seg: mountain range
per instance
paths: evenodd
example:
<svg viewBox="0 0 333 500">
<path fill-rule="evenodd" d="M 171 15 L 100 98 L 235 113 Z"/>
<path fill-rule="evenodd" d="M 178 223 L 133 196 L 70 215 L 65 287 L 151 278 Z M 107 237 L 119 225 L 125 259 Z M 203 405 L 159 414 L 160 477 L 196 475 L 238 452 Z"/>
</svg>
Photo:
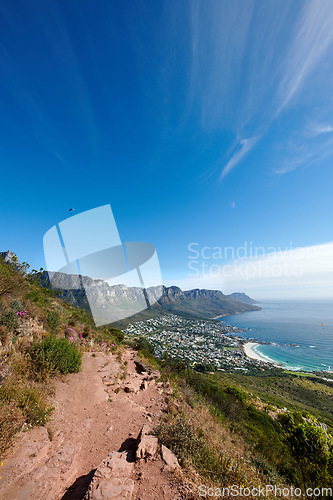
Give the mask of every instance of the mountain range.
<svg viewBox="0 0 333 500">
<path fill-rule="evenodd" d="M 159 316 L 171 314 L 204 319 L 215 319 L 222 316 L 261 309 L 255 305 L 255 301 L 244 293 L 237 292 L 227 295 L 218 290 L 198 289 L 184 291 L 176 286 L 166 287 L 162 285 L 145 289 L 138 287 L 128 287 L 124 284 L 110 285 L 104 280 L 95 280 L 89 277 L 57 272 L 51 273 L 45 271 L 37 275 L 43 286 L 56 290 L 60 298 L 74 306 L 79 307 L 93 314 L 96 324 L 112 323 L 121 328 L 126 327 L 129 323 Z M 9 251 L 0 253 L 5 263 L 13 265 L 20 273 L 25 273 L 25 268 L 19 263 L 16 255 Z"/>
<path fill-rule="evenodd" d="M 44 273 L 41 280 L 44 285 L 58 290 L 59 296 L 64 300 L 83 309 L 90 310 L 89 304 L 94 304 L 95 311 L 99 311 L 102 315 L 107 313 L 114 312 L 114 318 L 126 316 L 126 319 L 114 321 L 117 327 L 125 327 L 128 323 L 168 314 L 175 314 L 205 319 L 214 319 L 221 316 L 235 314 L 247 311 L 260 310 L 258 306 L 254 305 L 255 301 L 243 293 L 236 293 L 227 296 L 218 290 L 196 289 L 184 291 L 176 286 L 167 287 L 163 286 L 150 287 L 145 290 L 145 299 L 147 303 L 142 308 L 141 312 L 137 312 L 137 305 L 143 301 L 142 287 L 128 287 L 124 284 L 110 285 L 102 280 L 94 280 L 89 277 L 80 277 L 80 288 L 74 289 L 78 284 L 79 276 L 62 273 L 51 273 L 52 286 L 50 282 L 49 273 Z M 87 298 L 86 289 L 89 294 L 89 303 Z"/>
</svg>

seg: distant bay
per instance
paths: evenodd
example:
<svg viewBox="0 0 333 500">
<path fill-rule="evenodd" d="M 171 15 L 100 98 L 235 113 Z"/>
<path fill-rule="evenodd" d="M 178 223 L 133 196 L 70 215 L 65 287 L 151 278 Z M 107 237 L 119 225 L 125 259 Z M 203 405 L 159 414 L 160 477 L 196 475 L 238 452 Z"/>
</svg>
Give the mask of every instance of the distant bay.
<svg viewBox="0 0 333 500">
<path fill-rule="evenodd" d="M 270 302 L 259 304 L 263 310 L 222 317 L 221 319 L 224 323 L 244 329 L 240 336 L 266 343 L 258 346 L 254 349 L 258 354 L 269 361 L 280 364 L 287 369 L 299 371 L 320 371 L 333 372 L 333 301 L 327 302 L 306 302 L 290 301 L 288 302 Z"/>
</svg>

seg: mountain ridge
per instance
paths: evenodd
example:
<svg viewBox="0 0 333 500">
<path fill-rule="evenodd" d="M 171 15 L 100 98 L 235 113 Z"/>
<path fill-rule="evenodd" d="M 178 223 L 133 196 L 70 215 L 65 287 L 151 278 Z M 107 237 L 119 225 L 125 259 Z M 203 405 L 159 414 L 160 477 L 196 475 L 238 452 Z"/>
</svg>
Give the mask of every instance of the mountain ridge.
<svg viewBox="0 0 333 500">
<path fill-rule="evenodd" d="M 84 309 L 94 316 L 96 324 L 115 324 L 120 327 L 124 327 L 130 322 L 138 321 L 163 315 L 174 314 L 201 319 L 214 319 L 228 315 L 261 309 L 254 305 L 255 301 L 246 295 L 238 292 L 227 296 L 220 290 L 201 289 L 197 288 L 183 291 L 180 287 L 174 285 L 169 287 L 162 285 L 147 288 L 143 290 L 141 287 L 129 287 L 123 284 L 110 285 L 105 281 L 75 274 L 69 274 L 58 272 L 43 271 L 33 274 L 43 286 L 57 291 L 59 297 L 74 306 Z M 9 251 L 0 253 L 5 263 L 11 265 L 22 274 L 27 275 L 27 268 L 18 262 L 17 255 Z"/>
<path fill-rule="evenodd" d="M 166 314 L 176 314 L 205 319 L 215 319 L 222 316 L 257 310 L 261 307 L 234 299 L 219 290 L 200 289 L 198 288 L 184 291 L 176 285 L 168 287 L 162 285 L 145 289 L 149 305 L 147 309 L 126 317 L 134 321 L 149 317 Z M 93 296 L 95 303 L 104 309 L 108 307 L 124 307 L 124 303 L 138 302 L 142 294 L 142 287 L 128 287 L 124 284 L 110 285 L 102 280 L 94 280 L 87 276 L 68 275 L 64 273 L 45 273 L 41 276 L 43 284 L 59 291 L 59 296 L 73 305 L 89 310 L 89 305 L 85 293 L 84 287 L 89 285 L 89 298 Z M 80 288 L 75 289 L 71 288 L 80 284 Z M 251 297 L 247 298 L 252 301 Z"/>
</svg>

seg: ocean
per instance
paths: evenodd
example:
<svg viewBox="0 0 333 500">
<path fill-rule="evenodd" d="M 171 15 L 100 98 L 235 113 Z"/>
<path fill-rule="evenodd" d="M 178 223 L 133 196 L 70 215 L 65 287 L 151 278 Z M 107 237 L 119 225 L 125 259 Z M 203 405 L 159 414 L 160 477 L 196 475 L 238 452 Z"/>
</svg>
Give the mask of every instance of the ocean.
<svg viewBox="0 0 333 500">
<path fill-rule="evenodd" d="M 269 302 L 262 304 L 258 304 L 263 310 L 222 317 L 221 320 L 227 324 L 241 328 L 246 330 L 239 335 L 243 337 L 267 343 L 254 348 L 255 352 L 268 361 L 281 364 L 284 368 L 299 371 L 324 371 L 333 373 L 333 302 L 302 302 L 290 301 L 288 302 Z"/>
</svg>

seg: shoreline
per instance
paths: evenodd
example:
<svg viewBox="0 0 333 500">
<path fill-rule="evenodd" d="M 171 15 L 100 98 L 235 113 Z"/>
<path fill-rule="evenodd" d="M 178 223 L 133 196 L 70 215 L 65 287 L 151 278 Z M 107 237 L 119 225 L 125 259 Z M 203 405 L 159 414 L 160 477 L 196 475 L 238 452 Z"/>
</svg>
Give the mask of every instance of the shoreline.
<svg viewBox="0 0 333 500">
<path fill-rule="evenodd" d="M 249 341 L 250 342 L 245 342 L 243 345 L 243 349 L 244 353 L 248 358 L 267 363 L 275 363 L 272 361 L 268 361 L 268 359 L 261 356 L 256 351 L 255 353 L 254 348 L 261 345 L 261 344 L 257 342 L 253 342 Z"/>
</svg>

